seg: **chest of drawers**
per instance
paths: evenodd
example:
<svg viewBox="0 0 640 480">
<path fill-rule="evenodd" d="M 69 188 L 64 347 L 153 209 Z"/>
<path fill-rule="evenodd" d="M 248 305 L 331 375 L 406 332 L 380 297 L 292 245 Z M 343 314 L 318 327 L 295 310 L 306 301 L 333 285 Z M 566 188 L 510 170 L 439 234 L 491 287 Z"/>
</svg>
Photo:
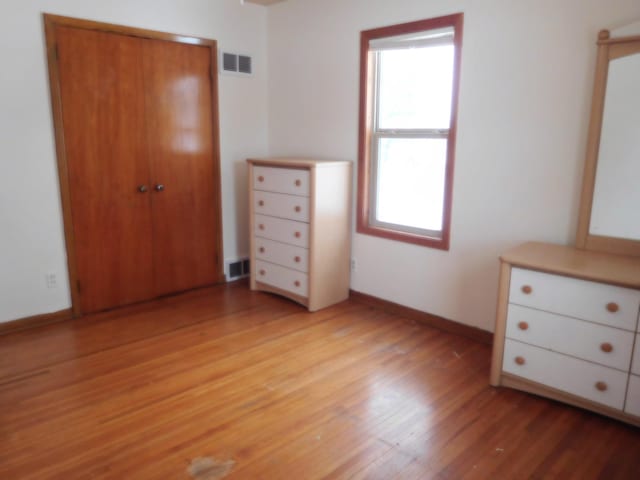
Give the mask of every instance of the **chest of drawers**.
<svg viewBox="0 0 640 480">
<path fill-rule="evenodd" d="M 491 373 L 491 384 L 511 387 L 548 397 L 598 412 L 640 426 L 640 336 L 638 323 L 640 308 L 640 258 L 589 252 L 568 247 L 531 242 L 506 253 L 501 258 L 500 284 Z"/>
<path fill-rule="evenodd" d="M 328 161 L 288 158 L 271 158 L 267 159 L 248 159 L 249 171 L 249 194 L 250 216 L 251 270 L 250 283 L 252 289 L 266 291 L 288 297 L 314 311 L 344 300 L 349 297 L 350 243 L 351 161 Z"/>
</svg>

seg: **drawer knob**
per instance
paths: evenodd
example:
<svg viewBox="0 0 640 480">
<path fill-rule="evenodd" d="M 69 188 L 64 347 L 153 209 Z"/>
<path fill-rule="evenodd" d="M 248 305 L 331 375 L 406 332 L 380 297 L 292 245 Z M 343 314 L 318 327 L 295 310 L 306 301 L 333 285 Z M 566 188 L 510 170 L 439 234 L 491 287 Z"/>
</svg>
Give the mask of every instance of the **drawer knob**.
<svg viewBox="0 0 640 480">
<path fill-rule="evenodd" d="M 522 321 L 518 323 L 518 328 L 521 330 L 528 330 L 529 326 L 528 322 Z"/>
<path fill-rule="evenodd" d="M 294 283 L 295 287 L 300 287 L 301 283 L 300 285 L 300 281 L 296 280 Z"/>
<path fill-rule="evenodd" d="M 531 294 L 533 290 L 531 286 L 529 285 L 525 285 L 521 287 L 521 291 L 525 294 L 527 295 Z"/>
<path fill-rule="evenodd" d="M 300 213 L 301 211 L 301 207 L 299 206 L 295 206 L 294 210 L 295 210 L 296 213 Z"/>
<path fill-rule="evenodd" d="M 604 382 L 602 381 L 598 381 L 597 383 L 596 381 L 595 387 L 598 391 L 603 392 L 607 390 L 608 389 L 608 385 Z"/>
<path fill-rule="evenodd" d="M 608 311 L 611 313 L 615 313 L 619 311 L 619 306 L 618 304 L 614 302 L 611 302 L 606 305 L 607 312 Z"/>
<path fill-rule="evenodd" d="M 515 362 L 517 365 L 521 365 L 521 366 L 525 364 L 526 363 L 525 358 L 521 356 L 517 356 L 516 358 L 515 356 Z"/>
<path fill-rule="evenodd" d="M 263 269 L 262 268 L 259 272 L 259 273 L 261 276 L 265 276 L 266 275 L 266 271 Z"/>
<path fill-rule="evenodd" d="M 301 261 L 301 257 L 297 256 L 295 256 L 294 259 L 295 263 L 300 263 Z"/>
<path fill-rule="evenodd" d="M 260 247 L 259 250 L 260 253 L 264 253 L 265 252 L 265 248 L 264 247 Z"/>
<path fill-rule="evenodd" d="M 263 176 L 259 176 L 258 179 L 259 182 L 264 182 L 264 178 Z"/>
<path fill-rule="evenodd" d="M 301 180 L 297 179 L 295 181 L 295 185 L 296 187 L 300 187 L 302 184 Z"/>
<path fill-rule="evenodd" d="M 610 343 L 606 342 L 601 344 L 600 348 L 603 352 L 607 353 L 611 353 L 613 350 L 613 345 Z"/>
<path fill-rule="evenodd" d="M 294 234 L 294 237 L 297 238 L 301 238 L 301 233 L 298 231 L 297 230 Z"/>
<path fill-rule="evenodd" d="M 261 199 L 258 203 L 258 204 L 260 207 L 264 206 L 264 201 L 262 200 Z"/>
<path fill-rule="evenodd" d="M 264 224 L 259 224 L 259 229 L 261 230 L 265 230 L 265 228 Z"/>
</svg>

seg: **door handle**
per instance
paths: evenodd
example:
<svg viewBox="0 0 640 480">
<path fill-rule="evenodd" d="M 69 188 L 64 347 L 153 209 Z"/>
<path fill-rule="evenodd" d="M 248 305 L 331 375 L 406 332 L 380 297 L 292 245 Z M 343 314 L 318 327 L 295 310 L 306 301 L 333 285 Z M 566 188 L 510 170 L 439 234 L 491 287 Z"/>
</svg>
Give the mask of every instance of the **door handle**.
<svg viewBox="0 0 640 480">
<path fill-rule="evenodd" d="M 139 185 L 138 188 L 138 192 L 142 193 L 146 193 L 148 191 L 148 187 L 145 185 Z"/>
<path fill-rule="evenodd" d="M 156 184 L 155 186 L 155 190 L 159 192 L 161 192 L 165 190 L 165 186 L 162 184 Z"/>
</svg>

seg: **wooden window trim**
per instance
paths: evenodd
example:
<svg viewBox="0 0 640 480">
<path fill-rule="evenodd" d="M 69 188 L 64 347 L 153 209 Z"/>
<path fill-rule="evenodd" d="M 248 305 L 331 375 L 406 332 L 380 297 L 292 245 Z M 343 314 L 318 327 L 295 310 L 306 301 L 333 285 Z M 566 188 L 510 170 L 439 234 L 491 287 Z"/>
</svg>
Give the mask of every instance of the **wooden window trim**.
<svg viewBox="0 0 640 480">
<path fill-rule="evenodd" d="M 360 41 L 360 79 L 358 161 L 357 233 L 365 234 L 449 251 L 450 237 L 456 136 L 462 42 L 463 12 L 440 17 L 362 31 Z M 369 42 L 375 39 L 430 30 L 450 26 L 454 28 L 454 62 L 451 121 L 448 138 L 443 211 L 443 221 L 442 236 L 437 238 L 370 225 L 369 221 L 370 199 L 369 187 L 371 178 L 371 165 L 372 114 L 374 90 L 373 86 L 374 74 L 372 54 L 369 49 Z"/>
</svg>

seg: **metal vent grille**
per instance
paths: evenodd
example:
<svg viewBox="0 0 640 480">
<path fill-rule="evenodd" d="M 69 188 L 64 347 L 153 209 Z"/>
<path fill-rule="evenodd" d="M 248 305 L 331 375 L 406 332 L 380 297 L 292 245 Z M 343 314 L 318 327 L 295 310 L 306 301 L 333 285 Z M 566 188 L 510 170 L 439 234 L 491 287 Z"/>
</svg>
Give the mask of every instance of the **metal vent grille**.
<svg viewBox="0 0 640 480">
<path fill-rule="evenodd" d="M 251 75 L 253 74 L 252 65 L 252 56 L 243 55 L 227 52 L 220 52 L 220 64 L 223 66 L 219 73 L 242 75 L 242 76 Z"/>
<path fill-rule="evenodd" d="M 237 72 L 238 68 L 238 56 L 234 54 L 226 53 L 222 53 L 223 60 L 222 58 L 223 70 L 227 71 Z"/>
<path fill-rule="evenodd" d="M 250 264 L 249 259 L 239 259 L 241 260 L 226 261 L 227 267 L 226 269 L 227 273 L 227 280 L 230 281 L 245 277 L 250 274 Z"/>
<path fill-rule="evenodd" d="M 252 72 L 252 66 L 251 57 L 242 55 L 238 55 L 238 71 L 242 73 L 249 74 L 253 73 Z"/>
</svg>

